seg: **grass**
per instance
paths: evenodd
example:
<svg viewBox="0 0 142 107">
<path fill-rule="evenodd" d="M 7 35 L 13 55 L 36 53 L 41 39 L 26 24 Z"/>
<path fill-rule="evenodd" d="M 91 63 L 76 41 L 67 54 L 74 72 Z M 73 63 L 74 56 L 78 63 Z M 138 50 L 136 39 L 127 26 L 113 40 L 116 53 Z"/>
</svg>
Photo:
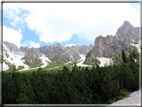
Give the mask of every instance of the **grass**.
<svg viewBox="0 0 142 107">
<path fill-rule="evenodd" d="M 43 72 L 44 70 L 48 70 L 48 73 L 57 73 L 57 72 L 55 72 L 55 71 L 62 70 L 63 69 L 64 64 L 57 64 L 57 63 L 53 63 L 53 62 L 50 63 L 50 62 L 47 61 L 47 63 L 49 63 L 49 65 L 46 66 L 45 68 L 41 68 Z M 73 66 L 75 63 L 78 63 L 82 61 L 78 61 L 78 62 L 77 61 L 74 61 L 65 66 L 70 69 L 69 70 L 72 70 L 72 67 L 71 66 Z M 35 72 L 38 71 L 38 69 L 24 70 L 24 71 L 20 71 L 20 73 L 28 73 L 28 72 L 33 72 L 34 70 Z M 59 68 L 54 68 L 54 67 L 61 66 Z M 88 68 L 90 71 L 91 67 L 88 67 Z M 48 70 L 49 69 L 51 68 L 51 70 Z M 85 67 L 82 67 L 82 68 L 85 68 Z M 54 69 L 52 69 L 53 67 Z M 54 72 L 52 70 L 54 70 Z M 47 71 L 45 73 L 47 73 Z M 44 73 L 44 72 L 43 73 Z"/>
<path fill-rule="evenodd" d="M 18 67 L 17 71 L 18 70 L 24 69 L 24 66 L 18 66 Z"/>
<path fill-rule="evenodd" d="M 60 70 L 64 70 L 63 69 L 64 64 L 56 64 L 58 63 L 48 62 L 47 60 L 45 61 L 49 64 L 44 68 L 40 68 L 43 70 L 41 71 L 48 70 L 48 73 L 55 73 L 57 72 L 52 72 L 52 70 L 56 71 Z M 76 64 L 82 62 L 80 61 L 74 61 L 72 62 L 67 64 L 66 67 L 70 70 L 72 70 L 72 66 L 76 63 Z M 31 67 L 29 68 L 33 68 L 38 67 L 44 64 L 40 63 L 37 63 L 33 65 L 28 64 L 24 62 L 24 64 L 28 65 L 29 66 Z M 28 70 L 20 71 L 20 73 L 32 72 L 35 71 L 35 72 L 39 69 L 32 69 Z M 7 62 L 4 60 L 7 65 L 8 65 L 10 69 L 12 69 L 14 65 L 13 65 L 8 62 Z M 24 69 L 24 66 L 19 66 L 17 70 L 16 71 L 23 69 Z M 88 67 L 89 71 L 91 68 L 89 65 Z M 80 67 L 85 69 L 87 67 Z M 59 68 L 54 68 L 57 67 L 58 67 L 59 65 Z M 40 61 L 41 63 L 41 58 Z"/>
</svg>

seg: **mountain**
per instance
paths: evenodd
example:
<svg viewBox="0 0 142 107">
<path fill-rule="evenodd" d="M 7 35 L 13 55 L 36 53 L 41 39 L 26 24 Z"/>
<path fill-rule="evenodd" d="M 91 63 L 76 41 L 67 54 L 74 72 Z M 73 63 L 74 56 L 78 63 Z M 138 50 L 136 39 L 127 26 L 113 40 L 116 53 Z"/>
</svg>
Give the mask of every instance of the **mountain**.
<svg viewBox="0 0 142 107">
<path fill-rule="evenodd" d="M 123 42 L 125 42 L 130 45 L 132 42 L 133 44 L 133 39 L 135 41 L 139 41 L 139 31 L 140 27 L 135 27 L 128 21 L 124 21 L 123 25 L 120 27 L 118 29 L 115 35 L 116 36 L 121 40 L 123 40 Z"/>
<path fill-rule="evenodd" d="M 119 27 L 115 35 L 107 35 L 106 37 L 98 36 L 95 40 L 94 45 L 85 46 L 87 45 L 80 46 L 71 44 L 69 44 L 64 47 L 61 44 L 57 43 L 51 46 L 45 46 L 37 48 L 30 48 L 21 46 L 19 49 L 15 44 L 4 41 L 3 44 L 3 54 L 4 58 L 8 58 L 8 56 L 13 55 L 19 55 L 22 61 L 24 58 L 24 62 L 28 64 L 34 64 L 38 62 L 40 62 L 40 57 L 44 55 L 48 59 L 53 62 L 62 64 L 71 61 L 76 61 L 80 59 L 80 54 L 82 54 L 86 55 L 86 60 L 85 58 L 84 64 L 92 65 L 99 64 L 100 64 L 100 61 L 96 58 L 99 57 L 103 57 L 112 58 L 113 53 L 114 54 L 117 54 L 121 52 L 122 47 L 128 46 L 130 44 L 134 41 L 138 41 L 139 40 L 138 36 L 139 34 L 138 27 L 136 28 L 127 21 L 125 21 L 121 27 Z"/>
<path fill-rule="evenodd" d="M 95 44 L 94 48 L 90 51 L 89 52 L 87 55 L 86 60 L 85 58 L 84 64 L 93 64 L 96 62 L 92 61 L 92 59 L 96 59 L 97 60 L 96 56 L 97 57 L 103 57 L 112 58 L 113 53 L 114 54 L 117 54 L 121 52 L 122 47 L 127 46 L 127 44 L 118 39 L 118 38 L 117 36 L 107 35 L 106 37 L 102 37 L 101 35 L 99 36 L 95 39 L 95 43 L 93 44 Z"/>
<path fill-rule="evenodd" d="M 68 44 L 64 47 L 68 47 L 77 46 L 75 44 Z"/>
<path fill-rule="evenodd" d="M 115 35 L 114 36 L 112 35 L 107 35 L 106 37 L 102 37 L 101 35 L 96 38 L 95 41 L 94 45 L 95 45 L 92 50 L 90 50 L 87 54 L 87 56 L 84 62 L 84 64 L 91 64 L 89 65 L 99 64 L 99 62 L 97 58 L 98 57 L 103 57 L 112 58 L 112 55 L 115 54 L 119 54 L 121 52 L 122 48 L 128 46 L 132 43 L 133 43 L 133 39 L 134 41 L 138 41 L 139 39 L 139 29 L 138 27 L 136 28 L 131 24 L 127 21 L 125 21 L 123 25 L 120 27 L 118 29 Z M 95 61 L 95 62 L 93 61 L 94 59 Z"/>
<path fill-rule="evenodd" d="M 23 58 L 24 60 L 25 58 L 25 63 L 29 64 L 32 65 L 30 64 L 35 64 L 36 62 L 40 62 L 40 60 L 38 56 L 30 49 L 29 49 L 27 46 L 25 50 L 25 54 Z"/>
<path fill-rule="evenodd" d="M 30 48 L 21 46 L 18 50 L 18 48 L 15 44 L 4 41 L 3 44 L 3 52 L 4 58 L 5 58 L 11 54 L 15 55 L 19 55 L 23 56 L 21 60 L 25 59 L 25 63 L 30 64 L 34 64 L 38 62 L 40 62 L 39 57 L 40 57 L 44 54 L 45 56 L 49 58 L 49 60 L 50 60 L 55 63 L 64 63 L 70 61 L 76 60 L 76 61 L 80 59 L 79 53 L 77 52 L 72 51 L 70 50 L 58 43 L 56 43 L 52 46 L 45 46 L 38 48 Z"/>
<path fill-rule="evenodd" d="M 71 51 L 77 52 L 79 54 L 83 54 L 87 55 L 87 53 L 95 46 L 93 45 L 86 46 L 86 45 L 81 46 L 75 45 L 77 46 L 65 47 Z"/>
<path fill-rule="evenodd" d="M 15 55 L 24 55 L 25 53 L 26 52 L 22 51 L 19 49 L 18 48 L 15 44 L 7 42 L 8 41 L 3 41 L 3 55 L 5 58 L 8 53 L 9 52 Z"/>
<path fill-rule="evenodd" d="M 56 43 L 52 46 L 44 46 L 39 48 L 39 51 L 44 54 L 46 55 L 44 56 L 47 56 L 52 62 L 59 63 L 63 63 L 74 60 L 79 60 L 80 58 L 79 54 L 78 53 L 78 52 L 71 51 L 68 49 L 64 47 L 60 44 L 58 43 Z"/>
</svg>

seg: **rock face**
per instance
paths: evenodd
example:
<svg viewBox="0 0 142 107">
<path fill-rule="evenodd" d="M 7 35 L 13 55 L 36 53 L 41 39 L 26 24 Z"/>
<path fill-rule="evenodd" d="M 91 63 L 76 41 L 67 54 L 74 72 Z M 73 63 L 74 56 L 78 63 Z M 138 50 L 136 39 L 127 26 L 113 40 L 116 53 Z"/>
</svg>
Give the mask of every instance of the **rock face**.
<svg viewBox="0 0 142 107">
<path fill-rule="evenodd" d="M 75 45 L 77 46 L 67 47 L 66 48 L 72 51 L 78 52 L 78 54 L 83 54 L 87 55 L 88 52 L 92 49 L 93 49 L 94 45 L 85 46 L 87 45 L 85 45 L 81 46 Z"/>
<path fill-rule="evenodd" d="M 122 40 L 128 44 L 131 44 L 132 42 L 132 40 L 137 41 L 139 40 L 139 30 L 140 28 L 139 27 L 135 27 L 131 24 L 130 23 L 129 21 L 125 21 L 121 27 L 119 27 L 115 35 L 116 36 L 121 40 Z"/>
<path fill-rule="evenodd" d="M 39 48 L 31 48 L 32 51 L 39 57 L 41 57 L 42 54 L 39 50 Z"/>
<path fill-rule="evenodd" d="M 94 59 L 98 60 L 94 54 L 93 51 L 93 49 L 89 51 L 84 62 L 82 63 L 89 65 L 97 65 L 95 64 L 99 65 L 101 63 L 97 62 L 94 62 L 93 59 Z"/>
<path fill-rule="evenodd" d="M 108 58 L 112 57 L 113 54 L 119 54 L 121 51 L 122 47 L 126 46 L 128 45 L 117 38 L 119 37 L 116 36 L 108 35 L 105 37 L 100 36 L 96 38 L 95 43 L 95 47 L 93 49 L 93 54 L 94 52 L 95 56 L 102 57 L 108 57 Z"/>
<path fill-rule="evenodd" d="M 26 49 L 24 58 L 26 63 L 29 64 L 33 64 L 37 62 L 37 61 L 40 62 L 39 58 L 37 56 L 32 50 L 27 47 L 24 49 Z"/>
<path fill-rule="evenodd" d="M 27 51 L 26 50 L 22 45 L 19 50 L 23 52 Z"/>
<path fill-rule="evenodd" d="M 67 49 L 60 44 L 58 43 L 56 43 L 52 46 L 44 46 L 39 48 L 39 51 L 47 56 L 52 62 L 58 63 L 62 64 L 60 63 L 66 63 L 64 62 L 75 60 L 79 60 L 80 58 L 79 54 L 77 52 L 73 52 Z"/>
<path fill-rule="evenodd" d="M 3 41 L 3 43 L 6 47 L 7 48 L 6 50 L 3 46 L 3 51 L 6 51 L 8 49 L 9 50 L 14 54 L 15 54 L 19 51 L 17 46 L 15 44 L 7 42 L 8 41 Z"/>
<path fill-rule="evenodd" d="M 112 58 L 112 55 L 115 54 L 119 54 L 121 51 L 122 47 L 124 47 L 128 45 L 117 38 L 119 37 L 116 36 L 108 35 L 106 37 L 102 37 L 101 35 L 99 36 L 95 39 L 95 45 L 93 49 L 88 53 L 86 58 L 84 62 L 84 64 L 89 64 L 94 65 L 94 62 L 90 60 L 94 59 L 98 59 L 95 57 L 103 57 Z"/>
<path fill-rule="evenodd" d="M 84 62 L 84 64 L 92 64 L 90 65 L 94 64 L 91 60 L 97 57 L 103 57 L 112 58 L 112 55 L 115 54 L 119 54 L 121 51 L 123 46 L 124 47 L 129 45 L 134 42 L 133 41 L 133 40 L 136 41 L 140 40 L 139 39 L 139 29 L 141 28 L 137 27 L 135 28 L 134 26 L 127 21 L 125 21 L 121 27 L 119 27 L 115 35 L 116 36 L 108 35 L 105 37 L 99 36 L 95 39 L 95 43 L 94 43 L 95 45 L 93 49 L 89 52 Z"/>
</svg>

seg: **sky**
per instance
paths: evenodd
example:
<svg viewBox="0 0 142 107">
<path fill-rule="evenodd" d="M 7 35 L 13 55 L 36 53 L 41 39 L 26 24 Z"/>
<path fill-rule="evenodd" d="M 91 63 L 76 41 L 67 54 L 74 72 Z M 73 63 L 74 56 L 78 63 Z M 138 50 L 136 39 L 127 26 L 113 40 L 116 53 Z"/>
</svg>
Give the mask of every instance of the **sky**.
<svg viewBox="0 0 142 107">
<path fill-rule="evenodd" d="M 118 28 L 123 25 L 124 21 L 128 21 L 135 27 L 139 27 L 140 25 L 140 4 L 138 3 L 3 3 L 3 41 L 7 41 L 11 43 L 13 43 L 19 47 L 22 46 L 26 47 L 25 46 L 38 48 L 42 46 L 48 45 L 49 46 L 53 45 L 55 43 L 59 43 L 63 46 L 66 46 L 68 44 L 73 44 L 78 45 L 80 46 L 85 45 L 89 46 L 91 44 L 95 45 L 94 44 L 96 36 L 97 37 L 101 35 L 104 37 L 108 35 L 115 35 L 115 32 L 116 34 Z"/>
</svg>

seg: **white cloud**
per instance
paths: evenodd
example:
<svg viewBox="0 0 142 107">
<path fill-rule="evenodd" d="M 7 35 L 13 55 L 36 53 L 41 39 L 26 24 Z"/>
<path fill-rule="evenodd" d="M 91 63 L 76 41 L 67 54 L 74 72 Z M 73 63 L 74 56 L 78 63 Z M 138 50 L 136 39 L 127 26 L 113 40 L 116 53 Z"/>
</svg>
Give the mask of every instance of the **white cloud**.
<svg viewBox="0 0 142 107">
<path fill-rule="evenodd" d="M 27 25 L 29 29 L 35 31 L 35 33 L 39 36 L 40 40 L 40 41 L 49 42 L 53 43 L 52 42 L 56 41 L 60 42 L 69 40 L 74 33 L 78 34 L 78 35 L 83 37 L 87 40 L 94 40 L 95 38 L 96 37 L 100 35 L 105 36 L 110 34 L 114 35 L 119 27 L 122 25 L 125 20 L 129 21 L 132 25 L 135 25 L 140 26 L 140 12 L 133 8 L 130 3 L 38 3 L 18 3 L 20 4 L 16 3 L 11 4 L 7 3 L 3 5 L 3 6 L 5 10 L 9 7 L 10 8 L 16 10 L 18 14 L 18 6 L 23 10 L 25 10 L 29 12 L 29 13 L 24 16 L 27 16 L 21 19 L 27 24 Z M 83 36 L 79 34 L 84 34 Z M 15 18 L 15 20 L 19 20 L 17 19 Z M 7 13 L 8 15 L 8 10 Z"/>
<path fill-rule="evenodd" d="M 8 22 L 11 26 L 12 27 L 18 30 L 19 31 L 20 29 L 20 32 L 22 28 L 23 29 L 25 25 L 24 19 L 28 14 L 28 12 L 27 11 L 23 13 L 23 10 L 19 7 L 13 7 L 10 3 L 10 6 L 12 6 L 12 8 L 6 7 L 8 8 L 4 8 L 3 14 L 4 18 L 5 16 L 8 20 L 9 18 Z"/>
<path fill-rule="evenodd" d="M 68 45 L 68 47 L 77 46 L 74 44 L 68 44 L 65 46 L 63 47 L 67 47 Z"/>
<path fill-rule="evenodd" d="M 26 41 L 22 43 L 22 46 L 26 47 L 25 46 L 32 48 L 32 47 L 37 48 L 41 47 L 40 46 L 40 44 L 39 43 L 35 43 L 35 41 L 31 41 L 27 40 Z"/>
<path fill-rule="evenodd" d="M 39 43 L 35 43 L 35 41 L 30 41 L 29 43 L 31 47 L 38 48 L 40 47 L 40 44 Z"/>
<path fill-rule="evenodd" d="M 8 41 L 6 42 L 14 43 L 19 49 L 20 45 L 21 47 L 20 42 L 23 36 L 22 34 L 15 30 L 7 27 L 5 26 L 3 26 L 3 41 Z"/>
</svg>

